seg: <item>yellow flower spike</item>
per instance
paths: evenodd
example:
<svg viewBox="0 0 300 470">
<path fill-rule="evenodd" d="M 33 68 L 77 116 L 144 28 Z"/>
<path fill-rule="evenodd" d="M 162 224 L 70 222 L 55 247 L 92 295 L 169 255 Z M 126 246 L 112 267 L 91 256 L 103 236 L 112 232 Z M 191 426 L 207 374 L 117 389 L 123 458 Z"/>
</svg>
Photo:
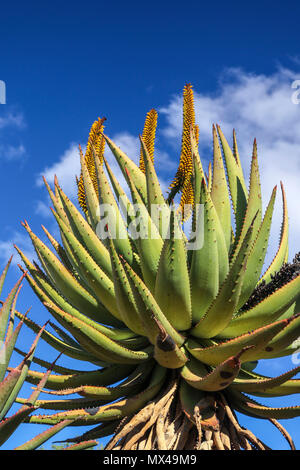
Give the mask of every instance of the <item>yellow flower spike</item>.
<svg viewBox="0 0 300 470">
<path fill-rule="evenodd" d="M 80 177 L 81 178 L 76 177 L 77 186 L 78 190 L 78 201 L 81 208 L 83 209 L 84 213 L 87 213 L 87 209 L 85 192 L 82 174 L 82 171 Z M 80 145 L 79 146 L 79 152 L 81 156 L 83 154 L 82 149 Z"/>
<path fill-rule="evenodd" d="M 142 135 L 142 138 L 152 162 L 154 161 L 154 148 L 155 136 L 157 124 L 157 112 L 155 109 L 151 109 L 146 116 L 144 127 Z M 140 155 L 140 160 L 139 167 L 145 174 L 145 168 L 143 154 L 141 148 Z"/>
<path fill-rule="evenodd" d="M 193 172 L 193 167 L 190 134 L 191 127 L 194 129 L 197 145 L 199 140 L 199 129 L 195 122 L 194 96 L 191 84 L 186 84 L 183 91 L 183 126 L 182 139 L 181 152 L 179 166 L 173 181 L 170 186 L 171 190 L 168 199 L 168 203 L 172 200 L 178 191 L 182 191 L 182 195 L 180 203 L 181 210 L 183 211 L 186 204 L 193 204 L 193 188 L 191 179 Z M 185 220 L 188 218 L 189 214 L 185 214 Z"/>
<path fill-rule="evenodd" d="M 190 216 L 192 212 L 194 199 L 193 186 L 191 178 L 191 176 L 190 176 L 188 177 L 187 177 L 182 189 L 182 194 L 178 211 L 182 212 L 182 222 L 183 222 L 187 221 Z"/>
<path fill-rule="evenodd" d="M 104 155 L 100 153 L 104 150 L 103 136 L 102 135 L 104 129 L 104 125 L 103 124 L 106 119 L 105 117 L 101 119 L 99 117 L 98 120 L 94 122 L 91 128 L 87 145 L 87 148 L 85 157 L 87 161 L 93 157 L 92 147 L 94 147 L 96 153 L 99 157 L 101 161 L 102 156 Z"/>
<path fill-rule="evenodd" d="M 105 141 L 102 134 L 104 129 L 104 125 L 103 124 L 106 119 L 105 117 L 101 119 L 99 117 L 93 124 L 90 131 L 85 155 L 85 159 L 90 176 L 93 183 L 94 189 L 98 195 L 98 187 L 96 175 L 96 171 L 94 161 L 94 153 L 100 160 L 102 165 L 103 160 L 105 145 Z M 80 177 L 77 181 L 78 193 L 78 201 L 81 207 L 86 214 L 87 212 L 87 208 L 84 188 L 82 171 Z M 79 150 L 81 154 L 83 153 L 80 145 Z"/>
<path fill-rule="evenodd" d="M 196 140 L 198 146 L 199 142 L 199 126 L 197 125 L 195 125 L 193 126 Z"/>
</svg>

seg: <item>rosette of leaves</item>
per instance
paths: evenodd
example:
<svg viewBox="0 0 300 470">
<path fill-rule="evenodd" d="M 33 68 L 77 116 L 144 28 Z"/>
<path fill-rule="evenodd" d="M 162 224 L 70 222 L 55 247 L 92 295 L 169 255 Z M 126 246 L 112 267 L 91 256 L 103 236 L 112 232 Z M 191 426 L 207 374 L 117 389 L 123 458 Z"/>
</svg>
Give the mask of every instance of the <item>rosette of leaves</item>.
<svg viewBox="0 0 300 470">
<path fill-rule="evenodd" d="M 298 310 L 300 283 L 298 258 L 288 264 L 288 217 L 285 193 L 282 183 L 283 217 L 279 246 L 269 267 L 264 269 L 277 186 L 273 191 L 267 206 L 263 213 L 256 140 L 254 141 L 249 184 L 246 184 L 234 132 L 232 150 L 219 126 L 213 126 L 213 159 L 205 174 L 198 150 L 198 128 L 196 124 L 192 86 L 186 84 L 183 95 L 183 131 L 179 165 L 167 197 L 163 194 L 154 165 L 154 143 L 157 114 L 153 109 L 147 115 L 141 142 L 140 165 L 136 165 L 104 132 L 104 118 L 93 123 L 85 154 L 80 148 L 81 174 L 77 180 L 79 208 L 66 196 L 56 177 L 53 190 L 44 180 L 53 205 L 52 212 L 59 228 L 61 240 L 56 240 L 45 228 L 52 250 L 33 232 L 27 222 L 23 223 L 33 243 L 40 265 L 32 262 L 17 248 L 27 271 L 25 276 L 34 291 L 57 322 L 56 337 L 51 337 L 51 344 L 65 355 L 94 365 L 93 371 L 63 370 L 48 377 L 45 389 L 57 398 L 37 401 L 39 407 L 53 412 L 30 416 L 29 423 L 54 424 L 77 419 L 69 425 L 93 425 L 87 433 L 69 440 L 76 442 L 113 435 L 106 449 L 267 449 L 267 445 L 252 433 L 239 425 L 235 412 L 270 421 L 283 433 L 293 449 L 293 442 L 278 420 L 300 416 L 300 406 L 271 407 L 259 403 L 256 397 L 273 397 L 299 393 L 299 366 L 277 377 L 266 377 L 254 371 L 259 360 L 283 357 L 296 352 L 300 321 Z M 127 187 L 122 187 L 104 156 L 105 145 L 109 147 L 123 174 Z M 186 237 L 182 223 L 191 215 L 192 236 Z M 36 384 L 42 375 L 33 371 L 28 373 L 27 380 Z M 179 208 L 175 210 L 172 200 L 181 193 Z"/>
</svg>

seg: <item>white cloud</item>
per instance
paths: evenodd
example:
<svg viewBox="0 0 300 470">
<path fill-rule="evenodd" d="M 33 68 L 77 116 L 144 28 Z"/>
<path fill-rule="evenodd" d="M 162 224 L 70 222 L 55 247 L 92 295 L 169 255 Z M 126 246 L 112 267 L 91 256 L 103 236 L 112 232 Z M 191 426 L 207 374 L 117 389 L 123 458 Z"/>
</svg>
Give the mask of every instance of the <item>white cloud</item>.
<svg viewBox="0 0 300 470">
<path fill-rule="evenodd" d="M 20 264 L 20 258 L 13 245 L 16 244 L 29 259 L 31 260 L 36 258 L 35 252 L 33 247 L 29 236 L 25 233 L 23 234 L 19 232 L 15 231 L 12 235 L 9 240 L 0 240 L 0 258 L 3 263 L 1 264 L 5 265 L 12 254 L 13 256 L 12 265 Z"/>
<path fill-rule="evenodd" d="M 64 190 L 69 196 L 73 198 L 76 194 L 77 190 L 75 176 L 80 176 L 80 160 L 79 155 L 78 144 L 72 143 L 68 149 L 64 153 L 56 163 L 51 166 L 44 169 L 36 179 L 36 184 L 39 186 L 43 186 L 42 176 L 45 177 L 49 184 L 52 184 L 55 175 L 56 175 L 60 184 Z"/>
<path fill-rule="evenodd" d="M 240 155 L 248 178 L 251 159 L 253 138 L 256 137 L 258 142 L 258 153 L 264 202 L 268 202 L 272 188 L 282 180 L 287 194 L 290 219 L 290 250 L 291 256 L 300 249 L 300 219 L 298 215 L 300 191 L 300 105 L 294 105 L 291 98 L 294 91 L 291 86 L 297 75 L 292 71 L 280 68 L 277 72 L 270 76 L 253 74 L 249 74 L 239 69 L 231 69 L 226 72 L 219 83 L 218 90 L 211 94 L 202 94 L 195 90 L 195 97 L 196 119 L 200 129 L 200 148 L 202 156 L 206 159 L 212 159 L 212 123 L 218 123 L 231 144 L 232 128 L 236 129 Z M 167 105 L 159 111 L 165 115 L 167 124 L 162 133 L 169 142 L 178 145 L 180 140 L 182 125 L 182 97 L 174 96 Z M 278 242 L 281 217 L 281 198 L 279 190 L 272 232 L 272 249 L 275 250 Z M 275 254 L 270 252 L 269 257 Z"/>
<path fill-rule="evenodd" d="M 46 218 L 50 217 L 52 214 L 50 210 L 51 203 L 49 202 L 48 206 L 44 201 L 40 200 L 36 202 L 35 212 L 36 214 Z"/>
</svg>

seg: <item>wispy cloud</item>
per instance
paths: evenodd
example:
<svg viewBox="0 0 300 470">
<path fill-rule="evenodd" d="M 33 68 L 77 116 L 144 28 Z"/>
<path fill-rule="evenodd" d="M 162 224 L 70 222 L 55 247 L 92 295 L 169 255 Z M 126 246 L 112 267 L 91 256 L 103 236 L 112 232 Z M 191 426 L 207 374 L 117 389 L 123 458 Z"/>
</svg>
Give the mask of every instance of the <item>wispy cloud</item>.
<svg viewBox="0 0 300 470">
<path fill-rule="evenodd" d="M 16 140 L 20 140 L 20 135 L 18 131 L 20 131 L 26 127 L 25 119 L 22 113 L 9 110 L 5 107 L 5 111 L 0 115 L 0 159 L 9 161 L 13 161 L 18 160 L 26 155 L 26 149 L 22 143 L 15 144 Z"/>
<path fill-rule="evenodd" d="M 76 194 L 76 184 L 75 175 L 80 175 L 80 163 L 79 156 L 78 145 L 74 143 L 71 143 L 70 147 L 67 149 L 54 165 L 47 167 L 40 173 L 36 179 L 36 184 L 39 186 L 43 186 L 42 176 L 44 176 L 49 183 L 52 183 L 55 175 L 56 175 L 60 184 L 68 195 L 73 198 Z"/>
<path fill-rule="evenodd" d="M 51 204 L 50 205 L 50 200 L 48 205 L 43 201 L 42 200 L 38 200 L 36 203 L 35 212 L 37 215 L 47 218 L 51 216 L 52 216 L 51 212 L 49 208 Z"/>
<path fill-rule="evenodd" d="M 0 253 L 1 265 L 5 265 L 12 254 L 13 256 L 12 264 L 15 265 L 20 263 L 20 258 L 13 246 L 15 244 L 22 250 L 29 259 L 33 259 L 36 258 L 34 250 L 30 239 L 27 233 L 21 233 L 15 230 L 12 234 L 10 238 L 6 240 L 0 240 Z"/>
<path fill-rule="evenodd" d="M 0 159 L 3 158 L 9 161 L 17 160 L 22 157 L 27 153 L 23 144 L 20 144 L 16 146 L 8 144 L 0 144 Z"/>
<path fill-rule="evenodd" d="M 3 129 L 9 127 L 24 128 L 25 126 L 25 122 L 23 114 L 19 112 L 7 111 L 1 116 L 0 117 L 0 129 Z"/>
</svg>

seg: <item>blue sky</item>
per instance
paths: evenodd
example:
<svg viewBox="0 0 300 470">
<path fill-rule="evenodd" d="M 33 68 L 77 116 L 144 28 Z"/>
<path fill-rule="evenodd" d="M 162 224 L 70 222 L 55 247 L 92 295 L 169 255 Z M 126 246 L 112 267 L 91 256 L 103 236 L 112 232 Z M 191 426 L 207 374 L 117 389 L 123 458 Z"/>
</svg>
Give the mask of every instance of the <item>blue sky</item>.
<svg viewBox="0 0 300 470">
<path fill-rule="evenodd" d="M 300 77 L 299 32 L 298 20 L 300 7 L 297 2 L 288 0 L 279 4 L 269 1 L 254 1 L 246 5 L 239 2 L 165 2 L 152 1 L 149 5 L 141 2 L 107 2 L 87 0 L 83 2 L 7 2 L 1 5 L 0 56 L 0 79 L 6 83 L 6 104 L 0 104 L 0 151 L 2 219 L 0 230 L 0 264 L 4 266 L 16 243 L 32 258 L 32 248 L 20 224 L 26 218 L 35 232 L 42 237 L 41 223 L 55 234 L 56 228 L 49 212 L 49 203 L 40 175 L 45 174 L 51 183 L 54 173 L 69 196 L 75 197 L 75 175 L 79 173 L 78 144 L 85 144 L 91 124 L 99 117 L 107 116 L 106 131 L 133 159 L 138 157 L 138 134 L 142 131 L 145 114 L 153 107 L 159 111 L 156 162 L 164 186 L 172 178 L 178 160 L 181 129 L 181 93 L 186 82 L 194 85 L 197 121 L 200 127 L 200 148 L 205 163 L 211 158 L 211 125 L 217 121 L 229 139 L 234 126 L 237 132 L 241 156 L 248 170 L 253 138 L 257 137 L 265 205 L 274 186 L 282 179 L 286 187 L 290 214 L 291 232 L 290 236 L 291 256 L 299 250 L 300 224 L 298 216 L 300 169 L 300 105 L 293 104 L 291 83 Z M 18 303 L 21 311 L 32 305 L 31 317 L 42 324 L 48 319 L 48 313 L 38 302 L 25 283 Z M 276 448 L 286 448 L 280 434 L 267 423 L 244 419 L 244 423 Z M 272 259 L 278 243 L 281 211 L 279 196 L 267 260 Z M 8 443 L 7 449 L 15 447 L 37 431 L 25 424 Z M 267 370 L 273 375 L 293 366 L 289 358 L 272 363 Z M 299 419 L 284 422 L 300 448 Z M 6 293 L 20 274 L 15 265 L 10 271 L 6 285 Z M 54 358 L 56 354 L 40 343 L 38 355 Z M 24 328 L 21 346 L 28 347 L 33 338 Z M 286 399 L 290 403 L 295 403 L 299 397 Z M 24 396 L 30 392 L 30 388 L 24 388 Z M 15 263 L 20 261 L 15 253 Z"/>
</svg>

